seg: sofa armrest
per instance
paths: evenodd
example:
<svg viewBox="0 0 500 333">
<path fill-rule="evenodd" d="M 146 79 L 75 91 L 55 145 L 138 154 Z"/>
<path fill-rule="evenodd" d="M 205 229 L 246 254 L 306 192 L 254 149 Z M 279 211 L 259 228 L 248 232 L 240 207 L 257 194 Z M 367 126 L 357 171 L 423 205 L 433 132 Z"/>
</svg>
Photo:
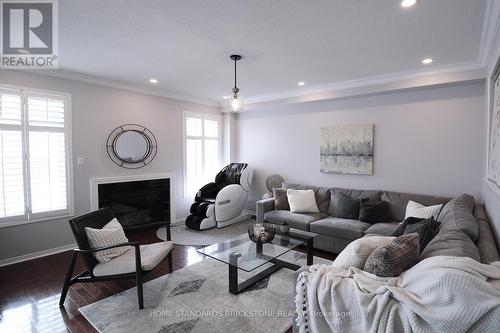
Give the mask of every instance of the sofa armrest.
<svg viewBox="0 0 500 333">
<path fill-rule="evenodd" d="M 274 204 L 275 202 L 273 197 L 270 198 L 264 199 L 263 199 L 256 202 L 256 217 L 257 223 L 263 223 L 264 221 L 264 215 L 266 212 L 274 210 Z"/>
</svg>

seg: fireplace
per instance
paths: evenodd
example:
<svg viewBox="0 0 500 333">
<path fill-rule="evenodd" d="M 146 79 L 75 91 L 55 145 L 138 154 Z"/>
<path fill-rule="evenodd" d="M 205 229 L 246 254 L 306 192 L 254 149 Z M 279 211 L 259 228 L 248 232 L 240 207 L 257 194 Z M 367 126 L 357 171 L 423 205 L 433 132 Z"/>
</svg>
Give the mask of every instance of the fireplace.
<svg viewBox="0 0 500 333">
<path fill-rule="evenodd" d="M 161 175 L 156 175 L 125 177 L 97 178 L 91 179 L 91 194 L 92 210 L 110 206 L 118 220 L 127 232 L 139 231 L 151 228 L 157 228 L 173 221 L 173 213 L 171 199 L 172 176 L 163 174 Z"/>
</svg>

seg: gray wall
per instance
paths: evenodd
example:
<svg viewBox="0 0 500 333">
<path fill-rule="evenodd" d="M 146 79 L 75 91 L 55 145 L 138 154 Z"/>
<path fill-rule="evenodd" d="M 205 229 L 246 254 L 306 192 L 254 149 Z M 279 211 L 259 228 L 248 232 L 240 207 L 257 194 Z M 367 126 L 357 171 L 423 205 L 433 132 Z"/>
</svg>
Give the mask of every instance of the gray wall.
<svg viewBox="0 0 500 333">
<path fill-rule="evenodd" d="M 17 71 L 0 71 L 0 85 L 7 84 L 71 93 L 72 97 L 74 192 L 75 214 L 82 214 L 90 210 L 90 178 L 126 175 L 132 175 L 170 172 L 175 174 L 176 182 L 173 195 L 175 199 L 177 219 L 186 216 L 192 199 L 184 199 L 182 192 L 183 154 L 182 131 L 182 111 L 213 113 L 219 113 L 219 108 L 185 102 L 128 91 Z M 0 228 L 0 260 L 74 243 L 67 220 L 53 220 L 9 227 Z M 111 162 L 105 151 L 106 138 L 114 128 L 125 123 L 139 123 L 150 129 L 157 138 L 159 147 L 156 159 L 148 166 L 135 170 L 122 169 Z M 85 165 L 76 165 L 76 159 L 79 155 L 85 158 Z"/>
<path fill-rule="evenodd" d="M 333 186 L 364 189 L 383 189 L 416 193 L 453 196 L 468 192 L 481 201 L 481 185 L 484 172 L 485 140 L 484 99 L 485 89 L 484 82 L 450 87 L 430 88 L 375 96 L 286 105 L 257 110 L 238 116 L 236 134 L 237 156 L 240 161 L 249 162 L 255 169 L 254 187 L 249 206 L 254 209 L 254 201 L 259 199 L 265 192 L 265 178 L 272 173 L 279 173 L 288 181 L 329 187 Z M 375 124 L 374 176 L 339 175 L 320 173 L 319 168 L 319 150 L 320 128 L 338 124 Z"/>
</svg>

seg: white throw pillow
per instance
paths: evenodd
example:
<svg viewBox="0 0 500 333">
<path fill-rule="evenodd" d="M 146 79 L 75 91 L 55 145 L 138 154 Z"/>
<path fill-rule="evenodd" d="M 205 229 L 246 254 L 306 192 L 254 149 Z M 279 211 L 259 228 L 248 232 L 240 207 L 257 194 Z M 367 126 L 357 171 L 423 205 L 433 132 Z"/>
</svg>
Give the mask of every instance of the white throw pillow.
<svg viewBox="0 0 500 333">
<path fill-rule="evenodd" d="M 347 269 L 351 267 L 355 267 L 361 269 L 363 269 L 367 259 L 374 250 L 379 247 L 388 245 L 393 241 L 395 237 L 385 236 L 368 236 L 355 240 L 348 245 L 336 258 L 332 264 L 332 266 Z"/>
<path fill-rule="evenodd" d="M 115 217 L 101 229 L 97 229 L 86 227 L 85 230 L 91 248 L 96 248 L 124 243 L 128 242 L 128 240 L 121 225 Z M 123 246 L 100 251 L 93 252 L 94 257 L 101 263 L 107 262 L 114 258 L 123 254 L 129 250 L 131 246 Z"/>
<path fill-rule="evenodd" d="M 315 194 L 313 190 L 301 190 L 287 189 L 287 196 L 289 203 L 291 213 L 318 213 L 319 211 L 316 203 Z"/>
<path fill-rule="evenodd" d="M 431 206 L 425 206 L 419 203 L 410 200 L 407 205 L 406 210 L 405 219 L 409 217 L 425 218 L 426 219 L 433 217 L 434 217 L 436 220 L 440 212 L 443 205 L 442 204 Z"/>
</svg>

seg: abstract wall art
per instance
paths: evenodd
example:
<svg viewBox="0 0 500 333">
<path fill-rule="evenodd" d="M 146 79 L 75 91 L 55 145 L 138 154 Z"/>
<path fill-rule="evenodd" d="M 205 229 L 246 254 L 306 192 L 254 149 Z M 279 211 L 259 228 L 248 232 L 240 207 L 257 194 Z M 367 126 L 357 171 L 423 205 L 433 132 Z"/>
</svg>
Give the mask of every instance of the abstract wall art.
<svg viewBox="0 0 500 333">
<path fill-rule="evenodd" d="M 328 173 L 369 175 L 373 175 L 373 167 L 374 125 L 344 125 L 342 126 L 334 126 L 321 128 L 320 161 L 320 171 Z"/>
</svg>

